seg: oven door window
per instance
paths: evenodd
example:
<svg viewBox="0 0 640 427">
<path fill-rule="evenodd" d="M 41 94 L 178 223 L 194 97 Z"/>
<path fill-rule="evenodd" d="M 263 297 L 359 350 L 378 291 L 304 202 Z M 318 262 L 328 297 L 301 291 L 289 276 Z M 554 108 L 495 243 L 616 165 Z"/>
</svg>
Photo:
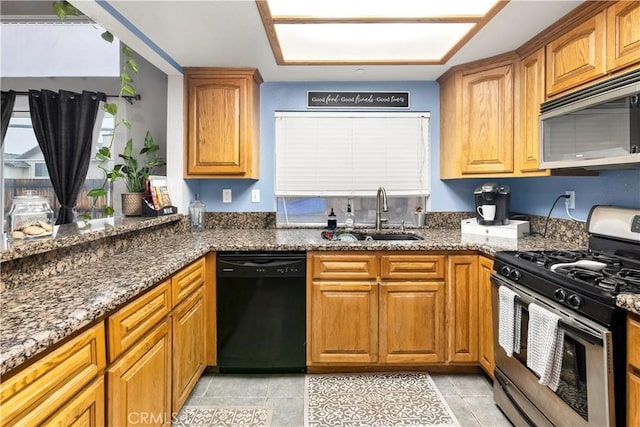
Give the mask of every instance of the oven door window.
<svg viewBox="0 0 640 427">
<path fill-rule="evenodd" d="M 559 386 L 555 393 L 561 399 L 570 407 L 583 418 L 588 422 L 588 387 L 587 378 L 586 351 L 585 346 L 574 337 L 570 331 L 565 330 L 563 349 L 563 355 Z M 522 310 L 521 331 L 521 344 L 519 353 L 514 353 L 514 357 L 524 366 L 527 366 L 528 311 L 524 306 Z M 534 376 L 533 371 L 529 370 Z"/>
</svg>

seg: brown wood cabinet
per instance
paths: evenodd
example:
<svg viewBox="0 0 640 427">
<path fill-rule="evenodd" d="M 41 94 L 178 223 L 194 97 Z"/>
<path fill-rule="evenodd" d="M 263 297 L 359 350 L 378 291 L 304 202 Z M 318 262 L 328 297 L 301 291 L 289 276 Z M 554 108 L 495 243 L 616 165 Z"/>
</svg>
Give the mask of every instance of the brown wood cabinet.
<svg viewBox="0 0 640 427">
<path fill-rule="evenodd" d="M 483 70 L 464 74 L 462 78 L 462 145 L 462 174 L 487 173 L 513 172 L 513 116 L 514 64 L 510 63 Z"/>
<path fill-rule="evenodd" d="M 171 326 L 169 319 L 164 319 L 150 332 L 123 354 L 107 371 L 107 421 L 109 426 L 149 425 L 154 426 L 169 426 L 171 422 L 171 363 L 172 359 Z"/>
<path fill-rule="evenodd" d="M 513 58 L 499 59 L 494 63 L 459 68 L 439 79 L 441 90 L 441 155 L 440 174 L 441 178 L 457 178 L 471 176 L 483 176 L 487 174 L 510 174 L 513 170 L 513 105 L 514 65 Z"/>
<path fill-rule="evenodd" d="M 447 259 L 447 290 L 446 290 L 448 333 L 447 358 L 448 362 L 465 363 L 478 363 L 478 255 L 450 255 Z"/>
<path fill-rule="evenodd" d="M 101 427 L 105 425 L 105 387 L 104 376 L 101 375 L 66 404 L 50 418 L 46 420 L 44 424 L 48 426 L 63 427 L 71 426 L 78 427 Z"/>
<path fill-rule="evenodd" d="M 627 426 L 631 427 L 640 425 L 640 352 L 637 350 L 640 349 L 640 316 L 629 313 L 627 323 L 627 416 Z"/>
<path fill-rule="evenodd" d="M 362 365 L 443 363 L 445 352 L 445 259 L 444 255 L 387 252 L 377 253 L 322 253 L 308 253 L 309 297 L 308 345 L 307 354 L 309 366 L 358 364 Z"/>
<path fill-rule="evenodd" d="M 205 258 L 201 258 L 178 271 L 174 275 L 124 306 L 107 319 L 110 361 L 115 362 L 109 367 L 107 375 L 107 422 L 111 425 L 124 425 L 140 423 L 154 425 L 164 425 L 171 422 L 171 413 L 179 411 L 205 368 L 206 323 L 205 298 Z"/>
<path fill-rule="evenodd" d="M 551 96 L 593 80 L 606 74 L 606 57 L 604 53 L 605 45 L 606 16 L 605 12 L 601 12 L 550 42 L 546 47 L 547 70 L 546 74 L 547 90 L 547 96 Z"/>
<path fill-rule="evenodd" d="M 493 317 L 490 274 L 493 270 L 493 259 L 480 255 L 478 257 L 478 308 L 479 306 L 478 319 L 479 349 L 479 362 L 484 371 L 493 379 L 495 364 L 494 358 L 493 329 Z"/>
<path fill-rule="evenodd" d="M 307 361 L 308 365 L 327 363 L 340 364 L 369 364 L 376 363 L 378 359 L 378 287 L 377 282 L 378 268 L 375 255 L 359 254 L 326 254 L 308 255 L 308 294 L 310 300 L 307 306 L 308 314 L 308 326 Z"/>
<path fill-rule="evenodd" d="M 112 362 L 126 350 L 137 342 L 162 319 L 166 318 L 172 308 L 171 289 L 171 284 L 168 279 L 126 305 L 108 317 L 107 322 L 108 327 L 109 361 Z"/>
<path fill-rule="evenodd" d="M 106 365 L 105 334 L 104 323 L 99 323 L 59 347 L 0 384 L 0 420 L 3 425 L 40 425 L 49 417 L 59 418 L 54 414 L 59 410 L 67 413 L 80 403 L 74 398 L 85 393 L 91 393 L 89 384 L 97 378 L 101 376 Z"/>
<path fill-rule="evenodd" d="M 607 35 L 606 42 L 607 70 L 611 72 L 628 66 L 637 64 L 640 60 L 640 2 L 636 1 L 620 1 L 607 8 L 606 14 L 607 20 Z"/>
<path fill-rule="evenodd" d="M 180 410 L 206 366 L 206 317 L 205 290 L 204 286 L 206 273 L 205 264 L 205 258 L 203 257 L 187 266 L 172 276 L 171 281 L 173 301 L 172 324 L 173 344 L 172 381 L 172 409 L 174 413 Z"/>
<path fill-rule="evenodd" d="M 519 61 L 519 101 L 516 107 L 518 120 L 516 120 L 516 133 L 518 137 L 515 144 L 516 171 L 526 173 L 530 176 L 537 175 L 549 175 L 549 170 L 539 170 L 540 159 L 539 122 L 538 117 L 540 110 L 540 105 L 545 99 L 545 49 L 541 48 Z"/>
<path fill-rule="evenodd" d="M 188 67 L 184 69 L 185 95 L 185 178 L 238 178 L 259 179 L 259 137 L 260 85 L 263 79 L 257 69 L 239 68 L 235 69 Z"/>
<path fill-rule="evenodd" d="M 175 307 L 172 317 L 173 335 L 173 347 L 172 404 L 173 412 L 179 411 L 195 386 L 205 368 L 205 318 L 204 287 L 200 286 Z"/>
<path fill-rule="evenodd" d="M 398 364 L 444 363 L 445 343 L 444 337 L 445 315 L 445 257 L 441 255 L 385 255 L 381 256 L 381 280 L 379 286 L 379 363 Z"/>
<path fill-rule="evenodd" d="M 203 286 L 205 282 L 205 258 L 203 257 L 183 268 L 172 276 L 171 280 L 172 292 L 172 306 L 174 307 L 197 289 Z"/>
</svg>

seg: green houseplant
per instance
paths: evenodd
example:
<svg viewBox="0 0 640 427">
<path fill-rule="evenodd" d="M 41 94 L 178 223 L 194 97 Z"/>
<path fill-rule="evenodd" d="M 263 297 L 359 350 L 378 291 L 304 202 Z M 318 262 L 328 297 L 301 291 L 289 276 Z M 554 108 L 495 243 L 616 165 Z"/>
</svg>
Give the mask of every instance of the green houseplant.
<svg viewBox="0 0 640 427">
<path fill-rule="evenodd" d="M 133 156 L 133 140 L 129 139 L 125 145 L 123 152 L 118 155 L 123 161 L 123 163 L 116 164 L 110 172 L 113 181 L 120 178 L 124 180 L 128 193 L 122 193 L 122 210 L 124 215 L 141 215 L 142 203 L 142 199 L 144 195 L 146 181 L 156 168 L 166 165 L 165 160 L 156 156 L 160 148 L 154 141 L 151 133 L 147 131 L 143 147 L 138 154 L 144 156 L 144 160 L 140 160 Z"/>
</svg>

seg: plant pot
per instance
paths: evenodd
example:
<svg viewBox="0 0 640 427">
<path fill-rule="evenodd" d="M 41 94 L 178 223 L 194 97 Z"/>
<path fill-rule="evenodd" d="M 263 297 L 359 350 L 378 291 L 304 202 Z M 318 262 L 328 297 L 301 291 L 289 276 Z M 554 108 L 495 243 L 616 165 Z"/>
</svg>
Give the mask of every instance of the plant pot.
<svg viewBox="0 0 640 427">
<path fill-rule="evenodd" d="M 142 200 L 144 196 L 143 192 L 137 193 L 121 193 L 122 211 L 123 215 L 128 216 L 142 216 Z"/>
</svg>

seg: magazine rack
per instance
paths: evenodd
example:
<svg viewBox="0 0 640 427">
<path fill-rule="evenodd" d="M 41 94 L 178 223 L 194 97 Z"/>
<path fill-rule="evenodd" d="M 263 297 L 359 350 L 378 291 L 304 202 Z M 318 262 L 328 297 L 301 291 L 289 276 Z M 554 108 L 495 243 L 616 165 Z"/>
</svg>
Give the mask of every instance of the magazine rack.
<svg viewBox="0 0 640 427">
<path fill-rule="evenodd" d="M 159 209 L 155 209 L 152 204 L 149 203 L 146 199 L 142 199 L 142 216 L 147 217 L 156 217 L 169 215 L 178 213 L 178 210 L 176 206 L 168 205 L 170 206 L 165 206 Z"/>
</svg>

